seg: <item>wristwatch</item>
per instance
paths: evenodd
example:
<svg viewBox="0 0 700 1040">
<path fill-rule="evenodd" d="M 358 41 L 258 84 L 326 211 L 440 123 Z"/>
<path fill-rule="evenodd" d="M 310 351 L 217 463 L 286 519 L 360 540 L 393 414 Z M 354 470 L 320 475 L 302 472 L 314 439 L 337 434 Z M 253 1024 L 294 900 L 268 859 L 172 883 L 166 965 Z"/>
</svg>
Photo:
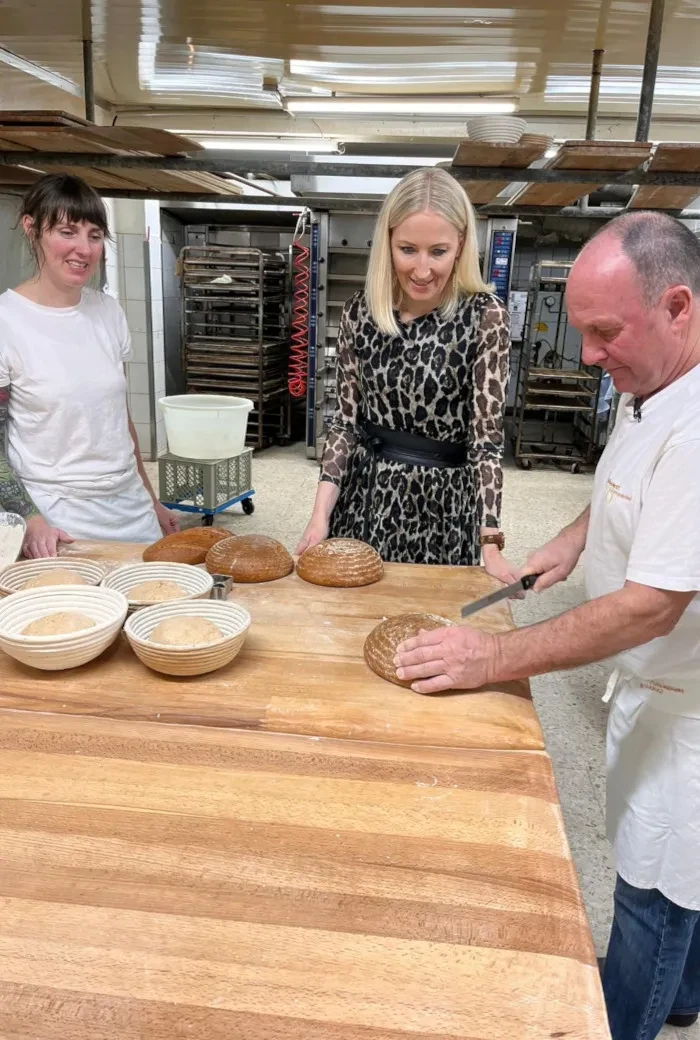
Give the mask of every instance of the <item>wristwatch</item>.
<svg viewBox="0 0 700 1040">
<path fill-rule="evenodd" d="M 500 551 L 503 551 L 505 546 L 505 535 L 499 531 L 492 534 L 480 535 L 479 542 L 480 548 L 487 544 L 493 544 L 497 545 Z"/>
</svg>

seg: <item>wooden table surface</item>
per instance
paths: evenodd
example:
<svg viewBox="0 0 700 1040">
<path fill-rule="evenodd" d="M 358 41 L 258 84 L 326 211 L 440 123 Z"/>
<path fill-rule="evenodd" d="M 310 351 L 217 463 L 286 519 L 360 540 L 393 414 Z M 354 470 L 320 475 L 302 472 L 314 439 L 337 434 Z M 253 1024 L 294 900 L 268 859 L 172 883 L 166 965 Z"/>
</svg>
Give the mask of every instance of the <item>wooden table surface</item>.
<svg viewBox="0 0 700 1040">
<path fill-rule="evenodd" d="M 495 583 L 481 569 L 389 564 L 380 583 L 357 589 L 322 589 L 291 575 L 276 582 L 235 586 L 231 598 L 249 608 L 253 622 L 242 652 L 228 667 L 201 677 L 174 679 L 151 671 L 139 662 L 123 638 L 92 664 L 61 673 L 42 673 L 3 657 L 0 707 L 128 719 L 239 728 L 384 742 L 465 748 L 539 750 L 545 746 L 527 682 L 503 683 L 474 692 L 432 696 L 420 695 L 378 678 L 363 661 L 364 638 L 381 619 L 394 614 L 427 611 L 459 621 L 461 605 L 494 589 Z M 141 546 L 76 542 L 69 554 L 104 560 L 141 560 Z M 509 606 L 500 604 L 478 614 L 469 622 L 489 632 L 504 632 L 513 627 Z"/>
<path fill-rule="evenodd" d="M 0 712 L 0 1036 L 20 1040 L 586 1040 L 609 1040 L 598 975 L 547 755 L 541 752 L 457 751 L 20 712 Z"/>
</svg>

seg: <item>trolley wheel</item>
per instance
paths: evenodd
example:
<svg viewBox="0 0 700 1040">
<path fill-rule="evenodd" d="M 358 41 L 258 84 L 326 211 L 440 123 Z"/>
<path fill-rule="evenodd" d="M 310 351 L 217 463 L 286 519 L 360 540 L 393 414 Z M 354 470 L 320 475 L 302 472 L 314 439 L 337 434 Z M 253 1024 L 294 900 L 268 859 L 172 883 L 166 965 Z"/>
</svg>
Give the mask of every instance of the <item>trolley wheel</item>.
<svg viewBox="0 0 700 1040">
<path fill-rule="evenodd" d="M 518 460 L 519 467 L 525 470 L 530 470 L 532 466 L 531 460 L 527 458 L 522 458 Z"/>
<path fill-rule="evenodd" d="M 255 508 L 255 504 L 251 498 L 246 498 L 241 503 L 243 511 L 246 515 L 250 515 L 254 513 Z"/>
<path fill-rule="evenodd" d="M 204 514 L 201 523 L 202 526 L 207 527 L 213 526 L 214 522 L 214 514 Z"/>
<path fill-rule="evenodd" d="M 571 473 L 573 474 L 577 474 L 581 472 L 581 468 L 579 463 L 578 462 L 574 462 L 571 466 Z"/>
</svg>

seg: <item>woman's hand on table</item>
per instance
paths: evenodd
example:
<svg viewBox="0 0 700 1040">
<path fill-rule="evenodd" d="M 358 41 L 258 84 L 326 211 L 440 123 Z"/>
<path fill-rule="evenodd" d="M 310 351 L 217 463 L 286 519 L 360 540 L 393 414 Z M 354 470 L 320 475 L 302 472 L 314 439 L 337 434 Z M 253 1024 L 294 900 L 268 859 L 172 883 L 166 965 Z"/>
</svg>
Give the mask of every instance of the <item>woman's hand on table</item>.
<svg viewBox="0 0 700 1040">
<path fill-rule="evenodd" d="M 164 535 L 169 535 L 178 532 L 180 528 L 179 520 L 175 514 L 164 506 L 159 502 L 154 502 L 154 507 L 157 519 Z"/>
<path fill-rule="evenodd" d="M 296 554 L 300 555 L 307 549 L 318 544 L 328 538 L 329 532 L 329 522 L 324 519 L 314 519 L 313 516 L 306 528 L 296 549 Z"/>
<path fill-rule="evenodd" d="M 522 576 L 521 571 L 507 560 L 501 553 L 497 546 L 488 544 L 482 547 L 482 557 L 484 568 L 488 574 L 506 585 L 516 583 Z M 515 598 L 523 598 L 524 593 L 519 593 Z"/>
<path fill-rule="evenodd" d="M 496 660 L 497 646 L 496 637 L 467 626 L 454 626 L 423 632 L 399 645 L 394 661 L 399 679 L 412 681 L 411 690 L 423 694 L 436 694 L 450 689 L 469 690 L 477 689 L 491 681 Z"/>
<path fill-rule="evenodd" d="M 23 545 L 23 554 L 26 558 L 35 559 L 57 556 L 59 542 L 71 543 L 75 540 L 63 530 L 49 525 L 41 516 L 33 516 L 26 521 L 26 532 Z"/>
</svg>

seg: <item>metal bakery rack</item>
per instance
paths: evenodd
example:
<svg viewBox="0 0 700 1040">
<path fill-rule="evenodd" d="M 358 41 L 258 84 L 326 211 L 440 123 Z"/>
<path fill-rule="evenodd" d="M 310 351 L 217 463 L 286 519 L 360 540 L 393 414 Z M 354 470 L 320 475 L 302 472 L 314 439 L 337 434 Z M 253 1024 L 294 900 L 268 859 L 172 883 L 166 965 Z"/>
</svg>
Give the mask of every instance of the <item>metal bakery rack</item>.
<svg viewBox="0 0 700 1040">
<path fill-rule="evenodd" d="M 580 334 L 569 324 L 564 290 L 573 263 L 541 260 L 532 267 L 526 321 L 527 330 L 518 365 L 513 431 L 513 447 L 517 465 L 529 470 L 534 462 L 567 464 L 574 473 L 595 461 L 600 445 L 598 414 L 602 369 L 582 364 Z"/>
<path fill-rule="evenodd" d="M 187 393 L 224 393 L 245 397 L 253 401 L 253 410 L 249 415 L 247 443 L 259 450 L 274 442 L 285 443 L 290 435 L 290 406 L 287 382 L 290 326 L 290 258 L 286 252 L 223 246 L 186 246 L 180 253 L 182 308 L 182 369 Z"/>
</svg>

